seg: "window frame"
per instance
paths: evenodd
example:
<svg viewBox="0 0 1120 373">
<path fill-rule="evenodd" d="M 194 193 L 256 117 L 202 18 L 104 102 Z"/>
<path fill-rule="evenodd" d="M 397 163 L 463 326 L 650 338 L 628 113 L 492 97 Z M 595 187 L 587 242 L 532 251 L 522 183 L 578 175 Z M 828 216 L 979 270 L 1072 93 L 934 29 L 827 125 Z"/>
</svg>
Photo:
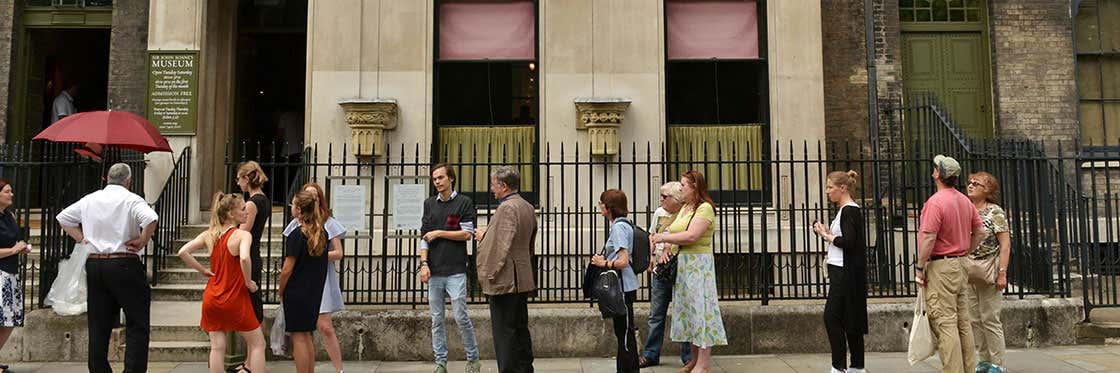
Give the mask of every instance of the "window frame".
<svg viewBox="0 0 1120 373">
<path fill-rule="evenodd" d="M 756 0 L 756 10 L 758 35 L 758 57 L 751 59 L 738 58 L 730 59 L 709 58 L 705 59 L 669 59 L 668 3 L 672 0 L 662 0 L 663 53 L 665 90 L 662 97 L 665 101 L 665 120 L 662 137 L 665 141 L 664 156 L 667 161 L 663 171 L 667 181 L 676 175 L 669 175 L 669 171 L 678 169 L 694 161 L 685 162 L 676 160 L 669 147 L 671 127 L 691 127 L 704 126 L 704 124 L 674 124 L 669 122 L 668 109 L 672 87 L 669 75 L 670 65 L 675 62 L 691 63 L 709 61 L 715 63 L 724 62 L 762 62 L 763 79 L 761 85 L 762 101 L 759 126 L 762 133 L 761 155 L 762 169 L 762 188 L 755 190 L 725 190 L 709 188 L 712 196 L 718 203 L 737 206 L 756 205 L 767 205 L 771 203 L 773 190 L 771 172 L 771 165 L 768 161 L 771 157 L 771 105 L 768 36 L 767 0 Z M 754 125 L 746 123 L 710 123 L 709 125 Z M 709 186 L 713 185 L 713 179 L 709 177 Z M 718 92 L 719 88 L 717 84 L 714 88 Z"/>
<path fill-rule="evenodd" d="M 441 61 L 439 53 L 440 49 L 440 21 L 440 5 L 446 0 L 433 0 L 433 13 L 432 80 L 432 113 L 431 117 L 432 139 L 429 152 L 430 158 L 438 163 L 443 161 L 440 151 L 442 140 L 439 135 L 441 126 L 440 109 L 440 64 L 456 64 L 531 63 L 535 64 L 536 83 L 535 88 L 535 95 L 531 110 L 538 115 L 533 125 L 534 139 L 531 162 L 533 171 L 532 182 L 535 190 L 521 192 L 522 197 L 535 206 L 539 206 L 539 192 L 543 187 L 540 182 L 540 172 L 536 172 L 540 164 L 540 125 L 544 116 L 540 112 L 542 69 L 540 58 L 540 31 L 541 27 L 540 10 L 540 0 L 529 0 L 533 5 L 534 28 L 533 39 L 534 52 L 532 60 L 518 59 L 491 59 L 473 60 L 457 59 Z M 462 192 L 472 198 L 476 205 L 481 208 L 496 207 L 498 203 L 488 191 L 476 192 Z M 515 126 L 507 125 L 490 124 L 494 126 Z M 457 125 L 447 124 L 449 128 Z M 521 175 L 523 179 L 527 176 Z"/>
<path fill-rule="evenodd" d="M 1081 157 L 1086 159 L 1097 158 L 1114 158 L 1120 154 L 1120 138 L 1110 140 L 1116 142 L 1109 145 L 1110 141 L 1107 137 L 1110 120 L 1106 116 L 1105 104 L 1112 103 L 1120 105 L 1120 93 L 1115 97 L 1106 97 L 1105 90 L 1104 58 L 1116 58 L 1120 63 L 1120 50 L 1114 51 L 1105 51 L 1102 45 L 1098 45 L 1096 50 L 1081 50 L 1078 41 L 1079 34 L 1078 19 L 1081 7 L 1091 3 L 1087 1 L 1079 3 L 1077 9 L 1072 9 L 1071 26 L 1071 33 L 1074 55 L 1074 81 L 1077 97 L 1076 109 L 1078 126 L 1078 144 L 1080 148 Z M 1099 105 L 1100 109 L 1101 130 L 1105 137 L 1105 144 L 1097 145 L 1086 143 L 1083 128 L 1083 113 L 1081 106 L 1085 103 L 1095 103 Z M 1097 57 L 1096 65 L 1097 83 L 1101 91 L 1099 98 L 1085 98 L 1082 91 L 1080 75 L 1082 58 Z M 1101 11 L 1095 13 L 1096 25 L 1096 38 L 1099 43 L 1103 42 L 1102 36 L 1103 26 Z M 1120 117 L 1113 120 L 1117 127 L 1120 127 Z M 1113 20 L 1117 23 L 1114 27 L 1120 30 L 1120 22 Z M 1099 0 L 1092 2 L 1100 9 Z M 1120 132 L 1120 128 L 1117 128 L 1116 132 Z"/>
</svg>

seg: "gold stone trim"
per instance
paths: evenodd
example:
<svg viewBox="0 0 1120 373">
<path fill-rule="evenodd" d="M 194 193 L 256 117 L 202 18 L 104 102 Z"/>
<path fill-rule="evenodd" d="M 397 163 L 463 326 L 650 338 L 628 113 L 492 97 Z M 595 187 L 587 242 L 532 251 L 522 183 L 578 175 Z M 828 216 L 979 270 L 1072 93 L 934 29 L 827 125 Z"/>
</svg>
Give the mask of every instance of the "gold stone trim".
<svg viewBox="0 0 1120 373">
<path fill-rule="evenodd" d="M 619 151 L 619 129 L 625 118 L 625 113 L 631 102 L 628 98 L 579 98 L 574 101 L 577 113 L 577 129 L 587 130 L 589 135 L 588 140 L 592 155 L 603 156 L 617 155 Z"/>
<path fill-rule="evenodd" d="M 345 112 L 346 123 L 351 129 L 351 146 L 354 155 L 360 157 L 375 157 L 384 155 L 385 149 L 385 143 L 384 134 L 386 130 L 393 130 L 397 127 L 398 107 L 396 100 L 386 99 L 356 99 L 341 101 L 339 104 Z"/>
</svg>

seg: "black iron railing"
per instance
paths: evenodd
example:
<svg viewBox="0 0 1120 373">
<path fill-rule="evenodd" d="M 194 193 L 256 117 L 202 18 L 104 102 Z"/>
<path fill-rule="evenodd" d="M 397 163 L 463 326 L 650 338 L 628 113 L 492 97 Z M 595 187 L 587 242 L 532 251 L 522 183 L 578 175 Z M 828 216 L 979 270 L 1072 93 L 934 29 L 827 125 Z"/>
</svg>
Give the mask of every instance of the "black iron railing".
<svg viewBox="0 0 1120 373">
<path fill-rule="evenodd" d="M 111 162 L 123 162 L 131 165 L 133 177 L 130 189 L 143 195 L 145 161 L 142 154 L 127 150 L 111 148 L 105 150 L 104 158 L 107 162 L 94 162 L 80 156 L 73 151 L 77 144 L 38 142 L 28 143 L 0 144 L 0 177 L 10 181 L 14 192 L 13 205 L 9 208 L 15 215 L 23 237 L 33 244 L 35 250 L 30 254 L 20 256 L 23 267 L 21 274 L 26 287 L 33 284 L 34 290 L 25 292 L 25 304 L 32 309 L 40 306 L 57 274 L 59 260 L 68 257 L 72 250 L 74 242 L 63 232 L 54 217 L 63 209 L 87 194 L 104 186 L 104 176 Z"/>
<path fill-rule="evenodd" d="M 189 224 L 190 210 L 190 192 L 191 147 L 186 147 L 179 155 L 154 207 L 159 217 L 157 230 L 153 237 L 153 247 L 150 253 L 152 271 L 151 282 L 154 285 L 158 284 L 161 272 L 167 265 L 167 260 L 177 260 L 176 256 L 178 248 L 176 241 L 182 237 L 182 227 Z"/>
<path fill-rule="evenodd" d="M 499 162 L 506 149 L 493 149 L 481 144 L 471 149 L 446 149 L 436 154 L 456 154 L 459 160 L 486 159 L 456 164 L 460 192 L 475 197 L 479 225 L 486 225 L 495 202 L 485 189 L 486 174 L 499 165 L 533 168 L 531 201 L 538 209 L 538 240 L 535 259 L 537 285 L 536 302 L 583 302 L 580 291 L 583 271 L 590 256 L 602 247 L 608 227 L 595 205 L 600 192 L 615 187 L 627 193 L 632 219 L 647 227 L 657 206 L 658 187 L 662 182 L 679 179 L 675 170 L 700 169 L 715 170 L 709 178 L 729 181 L 724 188 L 734 190 L 741 180 L 761 179 L 765 185 L 750 193 L 718 193 L 718 228 L 713 244 L 721 300 L 821 299 L 826 293 L 825 245 L 808 228 L 814 220 L 829 221 L 836 212 L 823 195 L 826 172 L 852 169 L 860 173 L 863 188 L 859 200 L 864 209 L 869 237 L 870 296 L 875 297 L 908 297 L 916 294 L 911 267 L 916 255 L 917 231 L 922 202 L 934 192 L 931 158 L 940 152 L 960 158 L 967 172 L 986 170 L 1005 180 L 1005 207 L 1011 212 L 1014 239 L 1009 295 L 1069 296 L 1069 247 L 1075 237 L 1066 226 L 1073 212 L 1063 202 L 1040 190 L 1074 193 L 1061 170 L 1064 159 L 1037 152 L 1025 142 L 976 141 L 952 134 L 955 129 L 931 98 L 901 106 L 885 106 L 898 120 L 895 124 L 923 131 L 898 148 L 906 153 L 876 157 L 865 143 L 774 141 L 762 160 L 686 159 L 658 144 L 619 144 L 620 154 L 607 158 L 590 156 L 585 145 L 544 143 L 534 164 Z M 417 183 L 426 185 L 429 166 L 443 159 L 431 159 L 427 145 L 390 146 L 387 156 L 370 160 L 355 160 L 346 146 L 310 146 L 300 160 L 254 154 L 253 149 L 278 149 L 276 144 L 238 144 L 239 153 L 226 159 L 230 175 L 242 159 L 257 159 L 266 170 L 292 170 L 324 185 L 329 200 L 338 186 L 362 186 L 367 196 L 365 205 L 331 206 L 335 209 L 362 209 L 366 218 L 349 232 L 343 246 L 347 256 L 339 266 L 345 301 L 354 304 L 426 304 L 428 295 L 415 274 L 419 263 L 416 232 L 392 230 L 393 185 Z M 275 288 L 284 245 L 278 234 L 283 224 L 276 222 L 266 232 L 262 248 L 266 263 L 266 298 L 276 303 Z M 484 301 L 475 281 L 472 255 L 468 275 L 471 281 L 470 302 Z M 732 154 L 749 154 L 748 144 L 736 144 L 715 152 L 736 159 Z M 295 188 L 290 184 L 271 188 L 288 194 L 272 200 L 287 202 Z M 648 289 L 643 286 L 638 298 L 648 299 Z M 287 182 L 302 182 L 302 176 Z M 273 178 L 278 184 L 289 180 Z"/>
</svg>

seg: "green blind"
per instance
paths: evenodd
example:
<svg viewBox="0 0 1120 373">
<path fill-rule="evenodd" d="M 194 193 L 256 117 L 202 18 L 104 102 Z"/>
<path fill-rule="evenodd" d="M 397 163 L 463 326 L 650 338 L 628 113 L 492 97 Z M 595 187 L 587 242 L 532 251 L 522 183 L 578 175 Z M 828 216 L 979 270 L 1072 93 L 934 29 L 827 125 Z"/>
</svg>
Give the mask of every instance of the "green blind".
<svg viewBox="0 0 1120 373">
<path fill-rule="evenodd" d="M 670 173 L 674 177 L 690 168 L 699 169 L 705 176 L 711 190 L 761 190 L 763 178 L 761 163 L 764 143 L 763 126 L 759 125 L 706 125 L 704 126 L 670 126 L 668 135 L 669 143 L 669 158 L 684 164 L 670 166 Z M 704 160 L 713 163 L 705 165 Z M 714 164 L 718 161 L 723 164 Z"/>
<path fill-rule="evenodd" d="M 505 165 L 521 164 L 519 168 L 522 180 L 520 191 L 533 191 L 534 150 L 536 146 L 535 127 L 531 126 L 444 126 L 439 128 L 439 160 L 454 165 L 458 176 L 457 186 L 461 192 L 487 192 L 489 187 L 489 173 L 491 169 Z"/>
</svg>

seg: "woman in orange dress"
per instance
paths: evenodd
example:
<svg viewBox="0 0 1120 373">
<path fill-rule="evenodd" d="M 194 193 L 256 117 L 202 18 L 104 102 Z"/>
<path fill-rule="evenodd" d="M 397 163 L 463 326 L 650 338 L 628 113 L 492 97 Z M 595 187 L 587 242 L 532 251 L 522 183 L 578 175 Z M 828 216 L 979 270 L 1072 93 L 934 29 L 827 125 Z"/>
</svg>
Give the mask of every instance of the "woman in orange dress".
<svg viewBox="0 0 1120 373">
<path fill-rule="evenodd" d="M 247 362 L 243 367 L 245 371 L 266 373 L 265 360 L 265 340 L 249 294 L 258 290 L 257 284 L 251 279 L 251 266 L 250 249 L 252 238 L 250 233 L 236 228 L 247 219 L 246 204 L 239 194 L 224 194 L 219 192 L 215 195 L 213 203 L 214 208 L 208 230 L 200 234 L 181 248 L 178 255 L 188 265 L 209 278 L 203 295 L 202 306 L 201 328 L 208 332 L 210 340 L 209 369 L 212 373 L 224 372 L 223 360 L 227 345 L 226 332 L 234 331 L 239 332 L 248 347 Z M 205 268 L 191 254 L 203 248 L 210 248 L 210 269 Z"/>
</svg>

